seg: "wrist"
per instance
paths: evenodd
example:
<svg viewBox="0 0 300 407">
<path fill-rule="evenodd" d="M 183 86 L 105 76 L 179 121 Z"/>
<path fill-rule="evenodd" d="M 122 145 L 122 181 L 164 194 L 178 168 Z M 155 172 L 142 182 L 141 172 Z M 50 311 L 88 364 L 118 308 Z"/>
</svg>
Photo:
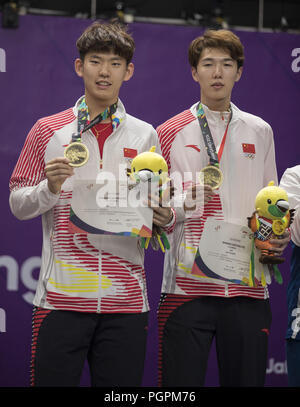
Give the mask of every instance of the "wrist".
<svg viewBox="0 0 300 407">
<path fill-rule="evenodd" d="M 171 209 L 170 210 L 169 217 L 167 223 L 165 224 L 170 224 L 172 222 L 173 218 L 173 213 Z"/>
<path fill-rule="evenodd" d="M 169 208 L 171 209 L 170 213 L 170 217 L 168 221 L 164 226 L 164 228 L 167 228 L 171 226 L 172 225 L 173 225 L 175 217 L 175 210 L 174 212 L 173 208 Z"/>
<path fill-rule="evenodd" d="M 51 183 L 50 184 L 48 180 L 48 188 L 51 193 L 55 195 L 59 195 L 61 191 L 61 188 L 54 187 Z"/>
</svg>

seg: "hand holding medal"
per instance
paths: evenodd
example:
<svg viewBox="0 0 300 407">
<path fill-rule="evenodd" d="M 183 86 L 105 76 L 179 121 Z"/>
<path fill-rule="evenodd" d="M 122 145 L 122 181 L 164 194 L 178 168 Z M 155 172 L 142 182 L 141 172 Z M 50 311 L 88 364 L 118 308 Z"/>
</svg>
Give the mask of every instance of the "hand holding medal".
<svg viewBox="0 0 300 407">
<path fill-rule="evenodd" d="M 48 181 L 48 187 L 50 191 L 54 194 L 59 194 L 61 190 L 62 185 L 68 177 L 71 177 L 74 173 L 74 168 L 70 167 L 69 162 L 66 158 L 62 157 L 58 157 L 49 161 L 45 166 L 45 174 Z"/>
<path fill-rule="evenodd" d="M 213 190 L 210 185 L 206 184 L 204 185 L 198 184 L 194 184 L 187 188 L 183 207 L 185 212 L 197 210 L 199 216 L 199 210 L 202 211 L 209 201 L 213 198 L 214 194 Z"/>
</svg>

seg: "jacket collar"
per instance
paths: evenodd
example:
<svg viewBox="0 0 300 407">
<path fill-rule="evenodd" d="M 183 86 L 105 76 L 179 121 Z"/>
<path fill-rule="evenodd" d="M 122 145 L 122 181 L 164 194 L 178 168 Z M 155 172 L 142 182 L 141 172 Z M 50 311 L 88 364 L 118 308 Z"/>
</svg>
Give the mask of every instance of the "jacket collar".
<svg viewBox="0 0 300 407">
<path fill-rule="evenodd" d="M 242 111 L 235 105 L 231 102 L 230 105 L 233 115 L 232 113 L 232 118 L 231 122 L 233 123 L 238 120 L 240 120 L 245 121 L 243 115 L 244 117 L 244 112 Z M 209 115 L 217 116 L 221 115 L 219 114 L 223 112 L 216 112 L 211 110 L 205 105 L 203 105 L 204 111 L 209 113 Z M 197 118 L 197 107 L 199 103 L 199 100 L 198 102 L 192 105 L 190 109 L 191 113 Z M 230 113 L 228 112 L 224 112 L 225 115 Z"/>
</svg>

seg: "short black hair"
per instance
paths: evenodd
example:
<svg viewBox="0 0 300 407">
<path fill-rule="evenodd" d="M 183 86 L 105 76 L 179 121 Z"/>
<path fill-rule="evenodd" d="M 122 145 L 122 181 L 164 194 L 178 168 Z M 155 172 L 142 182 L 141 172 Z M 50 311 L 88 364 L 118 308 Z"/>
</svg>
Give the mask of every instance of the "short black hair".
<svg viewBox="0 0 300 407">
<path fill-rule="evenodd" d="M 133 38 L 127 31 L 127 27 L 124 25 L 118 22 L 107 23 L 95 22 L 88 27 L 82 34 L 77 41 L 76 44 L 81 59 L 84 60 L 85 55 L 90 51 L 103 52 L 113 52 L 126 60 L 127 64 L 131 62 L 135 48 L 135 43 Z"/>
</svg>

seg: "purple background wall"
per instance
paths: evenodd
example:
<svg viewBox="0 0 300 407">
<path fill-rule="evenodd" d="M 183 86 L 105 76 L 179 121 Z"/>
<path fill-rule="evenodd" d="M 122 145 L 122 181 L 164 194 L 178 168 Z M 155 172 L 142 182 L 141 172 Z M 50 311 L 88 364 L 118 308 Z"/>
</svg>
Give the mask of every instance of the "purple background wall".
<svg viewBox="0 0 300 407">
<path fill-rule="evenodd" d="M 77 56 L 75 41 L 90 21 L 77 19 L 52 17 L 25 16 L 20 18 L 20 27 L 16 30 L 0 29 L 0 50 L 0 61 L 1 113 L 0 174 L 1 192 L 0 299 L 0 370 L 0 386 L 27 386 L 29 382 L 29 371 L 31 332 L 31 303 L 37 280 L 41 245 L 41 219 L 20 222 L 11 215 L 8 204 L 8 181 L 28 132 L 38 118 L 52 114 L 71 106 L 83 92 L 81 80 L 76 76 L 72 63 Z M 299 145 L 299 124 L 300 63 L 291 52 L 300 47 L 300 35 L 245 32 L 237 32 L 245 46 L 246 62 L 242 78 L 234 90 L 233 100 L 240 108 L 260 116 L 271 124 L 274 131 L 279 177 L 285 169 L 300 162 Z M 170 26 L 134 23 L 129 27 L 136 41 L 135 66 L 135 76 L 125 84 L 121 92 L 121 98 L 129 113 L 149 122 L 156 126 L 171 116 L 185 109 L 198 100 L 199 89 L 191 77 L 187 59 L 187 49 L 191 40 L 202 33 L 203 29 L 196 27 Z M 272 284 L 270 288 L 273 317 L 269 353 L 270 371 L 267 375 L 266 386 L 287 386 L 284 344 L 287 314 L 286 305 L 286 285 L 289 274 L 288 262 L 290 253 L 288 248 L 286 264 L 281 267 L 284 277 L 284 286 Z M 146 261 L 151 307 L 148 347 L 144 379 L 144 386 L 156 386 L 157 333 L 155 311 L 158 302 L 162 272 L 162 254 L 148 251 Z M 212 349 L 206 383 L 209 387 L 218 385 L 218 379 L 215 354 Z M 86 367 L 82 380 L 82 385 L 89 385 L 88 371 Z"/>
</svg>

